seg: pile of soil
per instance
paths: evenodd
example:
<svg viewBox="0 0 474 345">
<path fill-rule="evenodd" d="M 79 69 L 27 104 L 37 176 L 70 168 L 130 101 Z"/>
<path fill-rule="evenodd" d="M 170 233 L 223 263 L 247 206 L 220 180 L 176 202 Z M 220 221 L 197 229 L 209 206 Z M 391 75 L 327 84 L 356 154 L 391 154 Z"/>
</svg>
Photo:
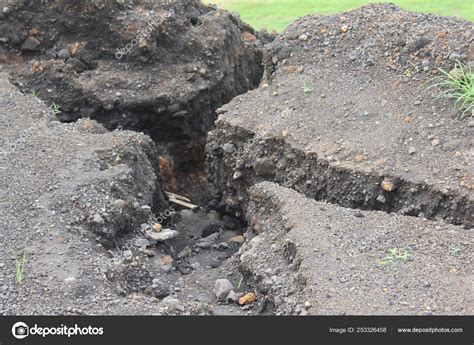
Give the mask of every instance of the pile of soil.
<svg viewBox="0 0 474 345">
<path fill-rule="evenodd" d="M 377 4 L 334 16 L 308 16 L 297 21 L 265 48 L 265 79 L 259 88 L 237 97 L 220 109 L 216 129 L 209 134 L 207 147 L 211 178 L 217 189 L 223 191 L 222 202 L 238 214 L 245 214 L 249 224 L 244 245 L 239 252 L 242 271 L 258 292 L 258 306 L 273 314 L 472 314 L 472 288 L 464 283 L 469 277 L 469 249 L 474 221 L 473 120 L 459 117 L 459 111 L 452 100 L 435 98 L 443 90 L 427 86 L 440 68 L 450 71 L 458 60 L 469 66 L 474 61 L 472 24 L 461 20 L 408 12 L 391 5 Z"/>
<path fill-rule="evenodd" d="M 213 290 L 215 280 L 225 278 L 237 285 L 241 277 L 231 257 L 242 243 L 242 225 L 238 220 L 205 207 L 190 211 L 168 200 L 166 191 L 183 192 L 195 202 L 213 196 L 207 188 L 204 147 L 206 135 L 217 117 L 214 110 L 238 94 L 258 86 L 262 73 L 262 46 L 272 37 L 255 31 L 232 14 L 194 1 L 176 1 L 172 6 L 114 2 L 103 5 L 80 1 L 58 2 L 17 1 L 2 9 L 0 29 L 0 69 L 10 73 L 10 81 L 20 89 L 16 91 L 3 73 L 0 79 L 2 184 L 0 210 L 3 228 L 2 237 L 0 288 L 0 314 L 216 314 L 243 313 L 239 306 L 217 303 Z M 15 278 L 15 263 L 27 252 L 25 272 L 21 284 Z M 246 284 L 240 284 L 241 294 L 245 292 Z M 169 237 L 164 240 L 153 239 L 165 235 Z"/>
<path fill-rule="evenodd" d="M 47 2 L 23 1 L 11 7 L 0 25 L 0 52 L 4 53 L 0 60 L 17 71 L 11 80 L 24 91 L 35 92 L 49 104 L 54 103 L 62 107 L 58 119 L 64 123 L 83 118 L 95 119 L 109 129 L 126 129 L 144 132 L 156 142 L 162 156 L 169 190 L 193 196 L 200 194 L 194 188 L 205 180 L 204 153 L 205 138 L 216 118 L 215 109 L 231 100 L 235 96 L 258 86 L 263 73 L 262 60 L 262 45 L 272 39 L 269 35 L 255 31 L 232 14 L 203 4 L 198 1 L 175 1 L 172 5 L 160 4 L 153 6 L 147 1 L 143 5 L 115 2 L 99 5 L 86 2 Z"/>
<path fill-rule="evenodd" d="M 263 182 L 250 188 L 251 202 L 248 210 L 252 231 L 248 233 L 248 239 L 241 251 L 242 269 L 257 288 L 260 301 L 265 301 L 267 312 L 284 315 L 470 315 L 473 311 L 472 288 L 470 281 L 472 259 L 470 255 L 471 234 L 462 228 L 441 222 L 375 211 L 359 211 L 309 199 L 296 192 L 269 182 Z"/>
<path fill-rule="evenodd" d="M 266 47 L 266 80 L 258 89 L 237 97 L 218 111 L 221 115 L 213 132 L 209 136 L 208 147 L 211 176 L 218 189 L 224 191 L 223 200 L 241 212 L 246 206 L 248 187 L 266 179 L 296 190 L 311 198 L 329 201 L 346 207 L 381 210 L 431 218 L 442 218 L 452 223 L 473 226 L 473 208 L 472 121 L 461 119 L 453 101 L 435 98 L 442 90 L 427 87 L 437 66 L 450 70 L 458 58 L 466 64 L 473 61 L 471 24 L 460 20 L 408 12 L 391 5 L 372 5 L 340 15 L 305 17 L 289 27 L 287 31 Z"/>
</svg>

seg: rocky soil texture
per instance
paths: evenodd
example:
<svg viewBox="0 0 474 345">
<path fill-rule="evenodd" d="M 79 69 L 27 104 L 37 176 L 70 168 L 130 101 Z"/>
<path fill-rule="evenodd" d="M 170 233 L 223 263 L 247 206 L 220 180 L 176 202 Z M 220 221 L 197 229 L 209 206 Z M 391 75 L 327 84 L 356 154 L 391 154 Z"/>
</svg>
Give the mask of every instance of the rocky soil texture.
<svg viewBox="0 0 474 345">
<path fill-rule="evenodd" d="M 407 12 L 391 5 L 371 5 L 341 15 L 303 17 L 277 38 L 254 30 L 233 14 L 192 0 L 156 4 L 57 2 L 24 1 L 14 1 L 0 13 L 0 235 L 0 315 L 25 314 L 158 314 L 186 315 L 273 314 L 473 314 L 471 258 L 473 211 L 473 120 L 459 117 L 452 100 L 434 98 L 441 89 L 427 86 L 440 68 L 450 70 L 458 60 L 468 65 L 474 61 L 472 24 L 460 20 Z"/>
<path fill-rule="evenodd" d="M 372 5 L 342 15 L 325 17 L 312 16 L 301 19 L 266 48 L 266 79 L 258 89 L 240 96 L 221 108 L 216 130 L 210 133 L 208 146 L 212 177 L 216 185 L 225 192 L 224 200 L 233 205 L 246 204 L 248 187 L 260 181 L 269 180 L 294 189 L 312 198 L 339 204 L 346 207 L 400 212 L 407 215 L 444 219 L 451 223 L 473 226 L 474 198 L 472 123 L 468 119 L 461 121 L 455 117 L 457 110 L 451 101 L 433 99 L 439 90 L 427 87 L 438 66 L 450 70 L 456 57 L 474 62 L 471 24 L 457 20 L 407 12 L 390 5 Z"/>
<path fill-rule="evenodd" d="M 263 72 L 262 59 L 262 44 L 270 40 L 271 36 L 258 33 L 230 13 L 205 6 L 198 1 L 178 1 L 168 5 L 153 6 L 149 3 L 141 6 L 121 5 L 112 1 L 103 6 L 86 2 L 53 2 L 46 5 L 28 1 L 11 9 L 0 27 L 0 35 L 6 43 L 1 46 L 10 62 L 19 61 L 16 70 L 13 80 L 23 90 L 39 92 L 42 98 L 61 107 L 62 113 L 57 116 L 62 121 L 74 121 L 81 117 L 95 119 L 109 129 L 128 129 L 147 133 L 157 144 L 169 169 L 168 187 L 174 191 L 189 190 L 203 178 L 204 147 L 206 134 L 211 129 L 216 118 L 214 110 L 232 99 L 236 95 L 258 86 Z"/>
<path fill-rule="evenodd" d="M 253 236 L 242 248 L 241 260 L 243 269 L 249 273 L 262 296 L 268 297 L 268 308 L 277 314 L 368 315 L 403 315 L 422 314 L 471 315 L 473 311 L 472 280 L 470 249 L 472 237 L 470 233 L 459 227 L 440 222 L 377 211 L 359 211 L 309 199 L 296 192 L 269 182 L 262 182 L 251 188 L 249 214 Z"/>
<path fill-rule="evenodd" d="M 259 88 L 237 97 L 220 109 L 216 127 L 209 135 L 207 145 L 211 180 L 222 193 L 222 202 L 238 214 L 246 214 L 249 225 L 246 244 L 239 253 L 246 279 L 253 281 L 260 291 L 259 299 L 273 312 L 284 314 L 472 314 L 472 287 L 463 283 L 472 280 L 467 257 L 459 258 L 460 253 L 468 255 L 471 250 L 474 207 L 473 120 L 468 118 L 461 120 L 452 101 L 435 97 L 441 90 L 428 87 L 441 68 L 450 71 L 458 59 L 468 65 L 474 61 L 472 23 L 430 15 L 409 13 L 391 5 L 370 5 L 354 11 L 334 16 L 308 16 L 291 25 L 286 32 L 265 47 L 265 74 Z M 259 182 L 270 181 L 294 191 Z M 429 218 L 441 221 L 437 223 L 425 221 Z M 386 211 L 365 213 L 357 210 Z M 327 202 L 315 203 L 309 199 Z"/>
</svg>

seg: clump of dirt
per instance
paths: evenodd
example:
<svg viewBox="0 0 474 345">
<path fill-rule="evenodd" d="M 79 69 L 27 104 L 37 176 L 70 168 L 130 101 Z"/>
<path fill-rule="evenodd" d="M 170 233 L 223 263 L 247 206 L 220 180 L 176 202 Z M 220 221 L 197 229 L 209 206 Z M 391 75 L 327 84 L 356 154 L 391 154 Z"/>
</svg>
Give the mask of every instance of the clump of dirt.
<svg viewBox="0 0 474 345">
<path fill-rule="evenodd" d="M 21 89 L 36 93 L 49 104 L 55 103 L 60 106 L 59 121 L 68 122 L 84 117 L 94 119 L 109 129 L 127 129 L 146 133 L 156 142 L 163 158 L 170 170 L 167 186 L 171 191 L 197 197 L 203 191 L 195 187 L 205 185 L 206 178 L 204 145 L 207 132 L 211 129 L 216 118 L 215 109 L 231 100 L 235 96 L 258 86 L 263 73 L 262 58 L 262 45 L 272 39 L 269 35 L 257 32 L 230 13 L 207 6 L 198 1 L 177 1 L 169 5 L 163 4 L 123 5 L 113 2 L 98 6 L 80 2 L 40 4 L 36 2 L 25 1 L 13 6 L 0 27 L 1 48 L 8 56 L 9 65 L 19 61 L 14 67 L 17 71 L 12 79 Z"/>
</svg>

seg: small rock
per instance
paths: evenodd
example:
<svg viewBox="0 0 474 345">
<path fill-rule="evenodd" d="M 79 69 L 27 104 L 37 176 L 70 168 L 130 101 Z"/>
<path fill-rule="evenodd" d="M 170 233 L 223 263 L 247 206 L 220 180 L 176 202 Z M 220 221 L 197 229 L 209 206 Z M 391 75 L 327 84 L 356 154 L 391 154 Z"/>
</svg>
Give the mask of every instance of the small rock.
<svg viewBox="0 0 474 345">
<path fill-rule="evenodd" d="M 87 69 L 87 66 L 79 59 L 75 57 L 74 57 L 67 60 L 67 63 L 71 65 L 74 70 L 78 73 L 80 73 Z"/>
<path fill-rule="evenodd" d="M 190 265 L 194 270 L 198 270 L 201 266 L 202 265 L 198 262 L 194 262 Z"/>
<path fill-rule="evenodd" d="M 206 249 L 210 248 L 212 244 L 209 240 L 203 239 L 200 240 L 196 242 L 196 244 L 197 247 L 202 249 Z"/>
<path fill-rule="evenodd" d="M 228 294 L 226 298 L 226 301 L 232 303 L 234 303 L 238 301 L 239 297 L 238 293 L 237 295 L 232 289 Z"/>
<path fill-rule="evenodd" d="M 165 241 L 174 238 L 179 235 L 178 231 L 170 229 L 163 229 L 163 230 L 159 232 L 153 231 L 148 231 L 147 230 L 146 235 L 150 238 L 157 241 Z"/>
<path fill-rule="evenodd" d="M 126 260 L 131 260 L 133 257 L 133 252 L 131 250 L 127 250 L 123 252 L 123 255 Z"/>
<path fill-rule="evenodd" d="M 386 199 L 385 198 L 381 193 L 376 199 L 377 201 L 381 203 L 385 203 Z"/>
<path fill-rule="evenodd" d="M 163 265 L 169 265 L 173 263 L 173 261 L 172 257 L 168 255 L 166 255 L 162 256 L 159 260 L 160 260 L 160 264 Z"/>
<path fill-rule="evenodd" d="M 228 153 L 232 153 L 234 151 L 234 147 L 233 145 L 229 143 L 225 143 L 222 147 L 224 151 L 224 152 Z"/>
<path fill-rule="evenodd" d="M 462 154 L 460 151 L 456 151 L 455 153 L 455 157 L 459 158 L 460 156 L 461 158 Z"/>
<path fill-rule="evenodd" d="M 239 304 L 242 305 L 246 305 L 252 303 L 257 300 L 257 297 L 255 293 L 251 292 L 246 294 L 240 298 L 239 299 Z"/>
<path fill-rule="evenodd" d="M 202 249 L 206 249 L 210 247 L 219 237 L 220 236 L 219 233 L 216 232 L 204 238 L 199 240 L 196 242 L 196 246 Z"/>
<path fill-rule="evenodd" d="M 185 248 L 180 251 L 177 255 L 177 256 L 179 259 L 183 259 L 191 255 L 192 253 L 192 249 L 188 246 L 185 247 Z"/>
<path fill-rule="evenodd" d="M 342 33 L 346 33 L 348 30 L 348 26 L 346 25 L 342 25 L 344 26 L 341 26 L 340 30 Z"/>
<path fill-rule="evenodd" d="M 233 237 L 228 241 L 231 242 L 237 243 L 241 244 L 245 242 L 245 240 L 244 236 L 240 235 Z"/>
<path fill-rule="evenodd" d="M 151 215 L 152 211 L 150 206 L 146 205 L 140 207 L 141 212 L 146 215 Z"/>
<path fill-rule="evenodd" d="M 247 42 L 255 42 L 256 40 L 256 39 L 255 35 L 254 35 L 249 32 L 245 31 L 242 36 L 244 41 Z"/>
<path fill-rule="evenodd" d="M 95 214 L 93 218 L 94 223 L 99 224 L 104 224 L 105 222 L 101 215 L 99 214 Z"/>
<path fill-rule="evenodd" d="M 154 278 L 153 280 L 151 289 L 153 294 L 156 298 L 163 298 L 169 296 L 170 292 L 169 286 L 159 279 Z"/>
<path fill-rule="evenodd" d="M 155 252 L 152 250 L 146 249 L 146 247 L 142 247 L 138 249 L 140 253 L 142 253 L 148 256 L 149 257 L 153 257 L 155 256 Z"/>
<path fill-rule="evenodd" d="M 143 38 L 142 38 L 140 39 L 139 40 L 138 45 L 139 49 L 146 50 L 150 50 L 150 45 L 147 39 Z"/>
<path fill-rule="evenodd" d="M 297 304 L 299 305 L 296 305 L 295 310 L 296 314 L 300 314 L 304 309 L 305 311 L 305 306 L 301 304 Z"/>
<path fill-rule="evenodd" d="M 299 36 L 298 39 L 299 41 L 303 42 L 308 40 L 308 36 L 304 34 L 303 34 Z"/>
<path fill-rule="evenodd" d="M 416 153 L 416 148 L 414 147 L 410 147 L 408 151 L 408 153 L 412 155 Z"/>
<path fill-rule="evenodd" d="M 181 301 L 176 298 L 174 298 L 170 296 L 168 296 L 161 301 L 162 305 L 164 305 L 168 310 L 176 312 L 184 312 L 185 310 L 184 306 Z"/>
<path fill-rule="evenodd" d="M 25 52 L 30 51 L 34 51 L 38 49 L 40 45 L 40 43 L 36 38 L 32 37 L 27 37 L 26 39 L 21 46 L 21 48 L 20 49 Z"/>
<path fill-rule="evenodd" d="M 121 209 L 125 207 L 126 203 L 124 200 L 118 199 L 114 201 L 113 206 L 113 207 L 117 209 Z"/>
<path fill-rule="evenodd" d="M 431 145 L 434 147 L 438 146 L 440 144 L 440 140 L 438 139 L 434 139 L 433 141 L 432 139 Z"/>
<path fill-rule="evenodd" d="M 162 228 L 161 224 L 157 223 L 155 223 L 152 228 L 153 228 L 154 231 L 159 232 L 163 229 Z"/>
<path fill-rule="evenodd" d="M 135 246 L 140 247 L 146 247 L 150 246 L 150 241 L 147 239 L 143 238 L 139 238 L 134 241 Z"/>
<path fill-rule="evenodd" d="M 474 128 L 474 120 L 472 120 L 468 122 L 468 127 L 472 128 L 473 126 Z"/>
<path fill-rule="evenodd" d="M 395 186 L 393 182 L 387 179 L 384 179 L 381 184 L 383 190 L 388 191 L 393 191 L 395 188 Z"/>
<path fill-rule="evenodd" d="M 61 50 L 57 53 L 57 57 L 60 59 L 67 59 L 71 57 L 69 49 L 66 48 Z"/>
<path fill-rule="evenodd" d="M 218 299 L 222 300 L 226 299 L 229 293 L 233 290 L 233 286 L 231 282 L 229 280 L 225 279 L 217 279 L 215 283 L 214 289 L 214 293 Z"/>
</svg>

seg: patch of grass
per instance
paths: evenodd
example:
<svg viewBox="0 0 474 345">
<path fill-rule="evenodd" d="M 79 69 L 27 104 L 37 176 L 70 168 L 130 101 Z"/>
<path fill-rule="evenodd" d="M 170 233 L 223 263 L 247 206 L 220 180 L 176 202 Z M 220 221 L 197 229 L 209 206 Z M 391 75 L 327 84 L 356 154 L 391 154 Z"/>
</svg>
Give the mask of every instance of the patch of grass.
<svg viewBox="0 0 474 345">
<path fill-rule="evenodd" d="M 384 266 L 389 264 L 393 264 L 399 261 L 404 262 L 408 260 L 411 255 L 412 254 L 408 251 L 404 249 L 400 248 L 390 248 L 388 251 L 388 255 L 387 255 L 383 258 L 378 260 L 378 264 L 381 266 Z"/>
<path fill-rule="evenodd" d="M 461 248 L 457 247 L 458 246 L 454 246 L 450 248 L 450 251 L 452 255 L 456 256 L 460 254 L 461 252 Z"/>
<path fill-rule="evenodd" d="M 448 72 L 440 68 L 437 69 L 441 72 L 441 75 L 433 79 L 431 87 L 441 87 L 443 90 L 439 96 L 446 97 L 455 100 L 455 104 L 460 111 L 460 116 L 461 118 L 473 116 L 474 108 L 474 72 L 468 67 L 458 60 L 456 62 L 455 68 L 449 72 Z"/>
<path fill-rule="evenodd" d="M 214 3 L 223 8 L 240 13 L 242 19 L 258 29 L 266 29 L 269 31 L 275 30 L 280 33 L 291 23 L 299 17 L 310 14 L 332 14 L 347 11 L 371 3 L 388 1 L 379 0 L 300 0 L 296 1 L 284 0 L 204 0 L 208 3 Z M 447 16 L 455 16 L 474 21 L 474 12 L 472 9 L 472 2 L 468 0 L 391 0 L 391 2 L 405 9 L 418 12 L 431 13 Z"/>
<path fill-rule="evenodd" d="M 61 108 L 58 104 L 54 103 L 52 103 L 50 107 L 50 108 L 55 116 L 56 115 L 57 115 L 62 113 Z"/>
<path fill-rule="evenodd" d="M 242 285 L 244 280 L 244 276 L 241 276 L 241 277 L 238 283 L 237 289 L 241 289 L 240 288 Z"/>
<path fill-rule="evenodd" d="M 305 83 L 302 88 L 302 91 L 305 93 L 309 93 L 313 91 L 313 87 L 310 85 L 308 85 Z"/>
<path fill-rule="evenodd" d="M 28 251 L 28 248 L 26 244 L 21 257 L 16 259 L 16 265 L 15 269 L 16 277 L 16 282 L 20 285 L 22 285 L 24 278 L 24 274 L 26 267 Z"/>
<path fill-rule="evenodd" d="M 109 162 L 111 163 L 107 162 L 106 162 L 108 169 L 112 169 L 115 166 L 121 163 L 122 159 L 121 155 L 120 154 L 116 154 L 118 155 Z"/>
</svg>

